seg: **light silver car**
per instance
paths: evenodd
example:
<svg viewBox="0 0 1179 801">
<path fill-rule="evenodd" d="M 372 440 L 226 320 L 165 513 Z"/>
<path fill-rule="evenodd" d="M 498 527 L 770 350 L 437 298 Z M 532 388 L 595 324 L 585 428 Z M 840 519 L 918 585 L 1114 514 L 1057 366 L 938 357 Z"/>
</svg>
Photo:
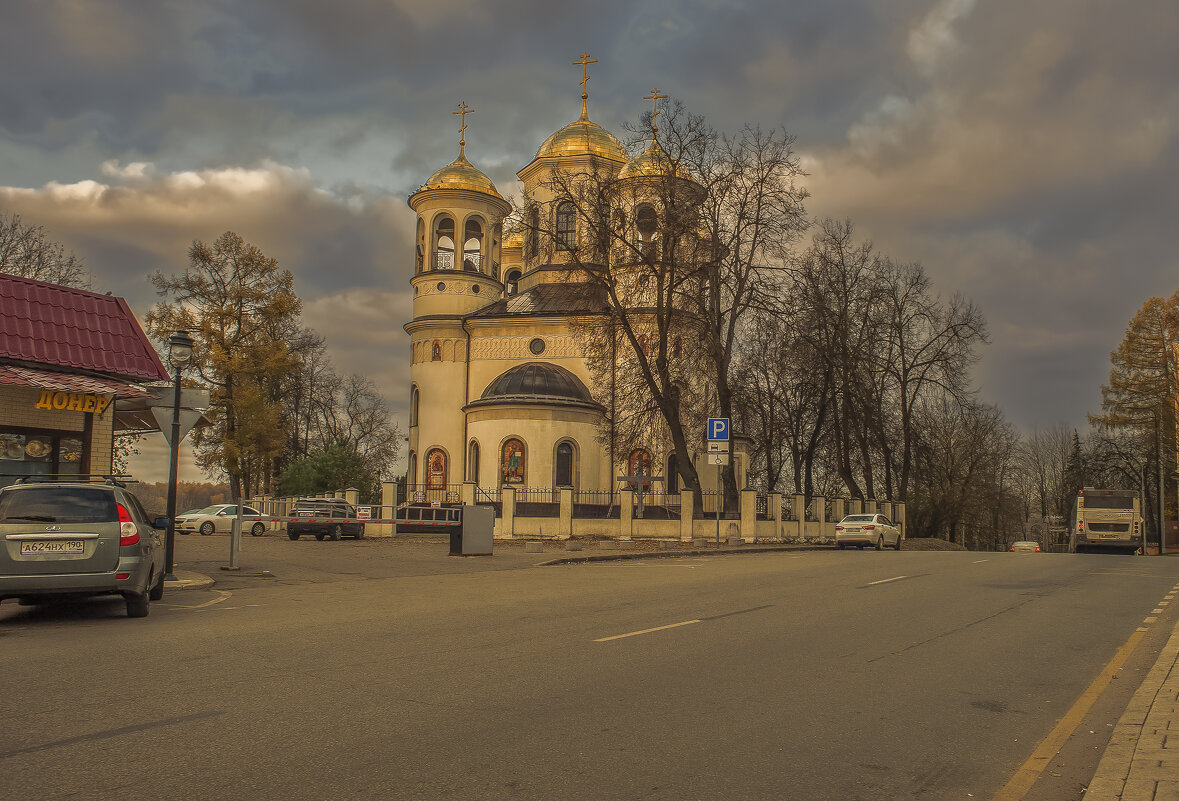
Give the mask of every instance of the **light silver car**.
<svg viewBox="0 0 1179 801">
<path fill-rule="evenodd" d="M 42 481 L 0 487 L 0 600 L 14 597 L 27 604 L 59 597 L 118 594 L 124 598 L 128 617 L 147 616 L 150 600 L 159 600 L 164 592 L 165 558 L 159 525 L 166 522 L 161 517 L 150 523 L 137 498 L 118 482 Z"/>
<path fill-rule="evenodd" d="M 871 546 L 878 550 L 882 550 L 886 547 L 891 547 L 897 550 L 901 549 L 902 540 L 899 529 L 884 515 L 876 513 L 856 514 L 846 516 L 835 526 L 835 537 L 837 548 L 842 549 L 852 546 L 862 549 L 866 546 Z"/>
<path fill-rule="evenodd" d="M 1041 552 L 1041 547 L 1037 542 L 1031 541 L 1014 541 L 1010 547 L 1010 552 Z"/>
<path fill-rule="evenodd" d="M 198 533 L 207 536 L 217 533 L 231 533 L 237 509 L 237 504 L 217 504 L 192 512 L 187 512 L 176 517 L 175 528 L 176 533 L 184 535 Z M 242 531 L 247 532 L 254 536 L 262 536 L 266 529 L 265 523 L 255 519 L 262 515 L 255 507 L 243 506 Z"/>
</svg>

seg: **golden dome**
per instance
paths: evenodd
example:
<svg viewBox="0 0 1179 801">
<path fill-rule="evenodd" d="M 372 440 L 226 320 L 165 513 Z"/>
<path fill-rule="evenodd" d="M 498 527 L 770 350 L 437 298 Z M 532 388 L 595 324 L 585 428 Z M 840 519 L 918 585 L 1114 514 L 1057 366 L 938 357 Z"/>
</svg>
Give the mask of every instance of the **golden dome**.
<svg viewBox="0 0 1179 801">
<path fill-rule="evenodd" d="M 664 178 L 673 174 L 683 180 L 694 181 L 690 171 L 681 164 L 674 164 L 660 146 L 654 142 L 642 153 L 631 160 L 623 167 L 618 176 L 619 179 L 638 177 Z"/>
<path fill-rule="evenodd" d="M 452 163 L 436 171 L 418 191 L 437 189 L 462 189 L 489 194 L 497 198 L 503 199 L 492 181 L 483 173 L 472 165 L 461 155 Z"/>
<path fill-rule="evenodd" d="M 616 137 L 589 119 L 585 111 L 578 120 L 567 125 L 547 138 L 537 151 L 536 158 L 589 155 L 602 157 L 621 162 L 627 162 L 628 156 L 625 148 Z"/>
</svg>

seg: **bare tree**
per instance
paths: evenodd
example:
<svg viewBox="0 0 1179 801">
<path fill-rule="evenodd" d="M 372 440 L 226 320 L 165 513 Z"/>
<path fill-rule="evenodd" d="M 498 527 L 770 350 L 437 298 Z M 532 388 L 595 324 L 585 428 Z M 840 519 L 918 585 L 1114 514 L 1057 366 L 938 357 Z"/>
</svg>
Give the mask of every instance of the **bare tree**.
<svg viewBox="0 0 1179 801">
<path fill-rule="evenodd" d="M 91 288 L 91 276 L 82 263 L 73 253 L 67 252 L 61 244 L 51 240 L 42 226 L 24 223 L 18 214 L 0 213 L 0 272 L 46 282 L 85 289 Z"/>
</svg>

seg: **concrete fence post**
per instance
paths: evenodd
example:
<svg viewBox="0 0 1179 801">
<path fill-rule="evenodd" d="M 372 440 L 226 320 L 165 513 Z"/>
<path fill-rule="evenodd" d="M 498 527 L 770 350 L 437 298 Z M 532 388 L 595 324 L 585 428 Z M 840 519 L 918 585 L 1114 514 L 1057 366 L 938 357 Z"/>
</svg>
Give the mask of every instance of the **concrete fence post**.
<svg viewBox="0 0 1179 801">
<path fill-rule="evenodd" d="M 832 500 L 832 511 L 831 520 L 832 524 L 838 523 L 848 514 L 847 509 L 847 503 L 846 499 L 840 498 Z M 832 526 L 830 533 L 830 538 L 834 540 L 834 531 Z"/>
<path fill-rule="evenodd" d="M 504 487 L 501 492 L 502 506 L 501 529 L 505 538 L 513 538 L 515 534 L 515 525 L 514 521 L 516 508 L 516 490 L 512 487 Z"/>
<path fill-rule="evenodd" d="M 570 487 L 561 487 L 559 490 L 559 536 L 567 539 L 572 537 L 573 531 L 573 489 Z"/>
<path fill-rule="evenodd" d="M 694 502 L 695 498 L 693 490 L 688 489 L 680 490 L 680 539 L 685 542 L 693 540 L 694 524 Z"/>
<path fill-rule="evenodd" d="M 795 539 L 800 542 L 805 541 L 806 533 L 806 515 L 805 496 L 801 494 L 796 494 L 793 496 L 791 509 L 792 513 L 792 517 L 796 522 Z"/>
<path fill-rule="evenodd" d="M 460 494 L 460 500 L 463 505 L 475 505 L 475 496 L 476 484 L 473 482 L 465 482 L 461 485 Z"/>
<path fill-rule="evenodd" d="M 851 499 L 848 514 L 861 514 L 863 511 L 863 503 L 862 499 L 855 498 L 857 499 Z"/>
<path fill-rule="evenodd" d="M 632 520 L 633 516 L 633 491 L 628 489 L 620 490 L 620 516 L 619 539 L 625 541 L 630 541 L 632 538 L 633 524 Z"/>
<path fill-rule="evenodd" d="M 822 496 L 817 496 L 812 499 L 812 514 L 818 522 L 818 539 L 824 540 L 833 535 L 833 531 L 829 531 L 829 524 L 826 506 L 826 498 Z"/>
<path fill-rule="evenodd" d="M 891 518 L 900 531 L 902 539 L 907 539 L 906 514 L 906 504 L 902 502 L 897 502 L 894 506 L 895 519 Z"/>
<path fill-rule="evenodd" d="M 865 513 L 876 513 L 878 505 L 876 499 L 868 499 L 865 503 Z"/>
<path fill-rule="evenodd" d="M 774 520 L 774 538 L 780 541 L 784 541 L 785 537 L 782 520 L 783 514 L 783 497 L 781 493 L 770 493 L 768 497 L 769 515 Z"/>
<path fill-rule="evenodd" d="M 755 490 L 741 490 L 740 495 L 740 535 L 745 543 L 754 543 L 756 539 L 757 505 L 757 494 Z"/>
</svg>

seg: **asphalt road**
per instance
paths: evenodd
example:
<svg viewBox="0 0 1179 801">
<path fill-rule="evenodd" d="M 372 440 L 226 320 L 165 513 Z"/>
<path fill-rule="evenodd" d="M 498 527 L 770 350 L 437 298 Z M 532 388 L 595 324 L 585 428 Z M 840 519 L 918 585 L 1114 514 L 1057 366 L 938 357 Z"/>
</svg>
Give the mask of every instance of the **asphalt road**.
<svg viewBox="0 0 1179 801">
<path fill-rule="evenodd" d="M 487 560 L 446 558 L 443 547 L 380 542 L 297 543 L 270 537 L 244 543 L 241 574 L 221 574 L 211 591 L 172 593 L 145 620 L 126 620 L 119 600 L 34 608 L 0 605 L 0 668 L 7 689 L 0 700 L 0 798 L 417 799 L 989 799 L 1000 790 L 1138 627 L 1169 633 L 1175 614 L 1156 605 L 1175 585 L 1178 562 L 1164 558 L 946 552 L 802 552 L 534 567 L 537 555 L 505 550 Z M 1120 712 L 1114 687 L 1070 739 L 1068 764 L 1051 765 L 1037 797 L 1071 798 L 1107 734 L 1103 720 Z M 198 551 L 227 548 L 225 537 L 177 543 L 181 565 L 201 564 Z M 1119 685 L 1132 691 L 1150 663 L 1146 640 Z"/>
</svg>

